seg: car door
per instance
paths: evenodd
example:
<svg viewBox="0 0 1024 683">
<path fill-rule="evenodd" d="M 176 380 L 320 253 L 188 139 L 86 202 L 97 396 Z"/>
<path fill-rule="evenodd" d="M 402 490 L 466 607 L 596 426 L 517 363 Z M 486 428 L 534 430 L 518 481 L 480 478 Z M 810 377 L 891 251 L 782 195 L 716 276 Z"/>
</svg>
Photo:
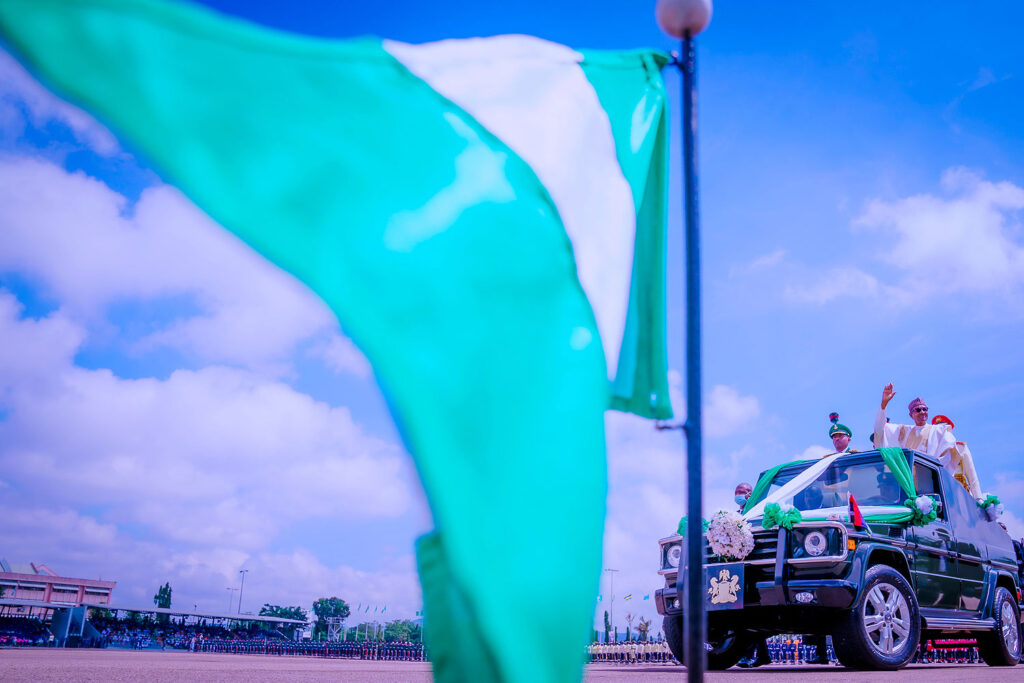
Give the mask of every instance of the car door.
<svg viewBox="0 0 1024 683">
<path fill-rule="evenodd" d="M 954 535 L 953 549 L 957 556 L 958 569 L 957 574 L 961 583 L 960 597 L 958 609 L 974 613 L 981 612 L 985 581 L 985 573 L 982 538 L 978 526 L 981 521 L 981 512 L 975 499 L 954 479 L 944 472 L 943 483 L 949 493 L 948 497 L 950 504 L 949 515 Z"/>
<path fill-rule="evenodd" d="M 937 519 L 923 526 L 910 528 L 909 537 L 915 545 L 915 552 L 911 553 L 911 572 L 914 579 L 919 604 L 922 609 L 941 609 L 954 610 L 960 607 L 960 586 L 957 577 L 957 562 L 954 547 L 954 535 L 950 524 L 937 470 L 929 465 L 915 461 L 913 468 L 915 484 L 919 495 L 929 495 L 937 498 L 940 502 Z"/>
</svg>

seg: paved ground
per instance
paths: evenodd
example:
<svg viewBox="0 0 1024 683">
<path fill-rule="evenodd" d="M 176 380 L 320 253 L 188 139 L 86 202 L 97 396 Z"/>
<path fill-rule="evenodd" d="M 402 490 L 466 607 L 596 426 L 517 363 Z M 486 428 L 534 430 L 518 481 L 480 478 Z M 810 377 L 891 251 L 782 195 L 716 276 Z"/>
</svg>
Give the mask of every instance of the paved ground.
<svg viewBox="0 0 1024 683">
<path fill-rule="evenodd" d="M 956 683 L 973 681 L 991 683 L 1013 682 L 1020 683 L 1024 680 L 1024 664 L 1012 669 L 996 669 L 983 664 L 977 665 L 935 665 L 912 665 L 898 672 L 866 672 L 852 671 L 836 666 L 800 666 L 774 665 L 752 669 L 731 669 L 725 672 L 708 673 L 704 679 L 710 683 L 757 683 L 764 680 L 773 683 L 787 683 L 792 680 L 801 680 L 809 682 L 830 681 L 836 683 L 889 682 L 897 680 L 901 683 L 912 681 L 935 683 L 940 681 Z M 685 669 L 677 666 L 639 666 L 592 664 L 586 669 L 586 683 L 593 683 L 609 681 L 685 681 Z"/>
<path fill-rule="evenodd" d="M 6 683 L 121 682 L 188 683 L 260 681 L 301 682 L 339 681 L 369 683 L 398 681 L 411 683 L 433 681 L 428 663 L 373 661 L 223 654 L 195 654 L 179 651 L 0 649 L 0 681 Z M 851 683 L 900 680 L 935 683 L 939 681 L 1000 683 L 1004 681 L 1024 681 L 1024 665 L 1011 669 L 998 669 L 980 665 L 921 665 L 908 667 L 897 674 L 854 672 L 837 667 L 775 665 L 752 670 L 733 670 L 708 674 L 708 682 L 756 683 L 761 680 L 782 683 L 795 679 L 811 682 L 828 681 Z M 586 683 L 610 681 L 685 681 L 685 671 L 682 667 L 659 665 L 654 666 L 594 664 L 586 668 Z"/>
<path fill-rule="evenodd" d="M 292 683 L 342 680 L 363 683 L 389 682 L 393 681 L 432 682 L 430 663 L 323 659 L 313 657 L 191 653 L 183 651 L 153 651 L 21 648 L 17 649 L 0 649 L 0 681 L 7 683 L 109 682 L 186 683 L 272 681 Z"/>
</svg>

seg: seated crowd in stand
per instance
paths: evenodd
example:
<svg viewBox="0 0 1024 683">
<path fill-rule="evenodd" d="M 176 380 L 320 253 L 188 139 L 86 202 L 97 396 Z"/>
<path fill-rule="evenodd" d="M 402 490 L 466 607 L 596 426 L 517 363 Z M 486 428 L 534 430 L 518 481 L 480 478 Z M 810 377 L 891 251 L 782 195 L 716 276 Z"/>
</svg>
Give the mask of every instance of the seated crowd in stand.
<svg viewBox="0 0 1024 683">
<path fill-rule="evenodd" d="M 41 646 L 49 644 L 51 637 L 50 633 L 39 619 L 18 616 L 14 617 L 0 617 L 0 646 Z"/>
</svg>

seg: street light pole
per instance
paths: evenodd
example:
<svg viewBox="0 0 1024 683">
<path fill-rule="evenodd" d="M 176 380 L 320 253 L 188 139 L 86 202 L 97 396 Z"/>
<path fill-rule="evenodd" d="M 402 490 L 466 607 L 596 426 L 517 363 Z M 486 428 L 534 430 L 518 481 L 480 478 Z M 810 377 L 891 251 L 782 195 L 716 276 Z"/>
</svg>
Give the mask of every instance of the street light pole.
<svg viewBox="0 0 1024 683">
<path fill-rule="evenodd" d="M 230 611 L 230 607 L 232 603 L 233 599 L 233 592 L 239 590 L 231 587 L 226 587 L 226 590 L 229 591 L 229 600 L 227 610 L 228 614 Z"/>
<path fill-rule="evenodd" d="M 607 568 L 605 571 L 610 573 L 610 590 L 611 596 L 610 619 L 610 624 L 614 635 L 614 602 L 615 598 L 614 589 L 614 574 L 620 570 Z M 608 634 L 606 630 L 606 643 L 608 638 Z"/>
<path fill-rule="evenodd" d="M 688 637 L 685 653 L 690 680 L 701 680 L 704 668 L 705 623 L 703 585 L 703 558 L 702 511 L 702 392 L 701 357 L 700 255 L 697 163 L 695 140 L 697 123 L 696 110 L 696 52 L 693 38 L 688 30 L 683 39 L 680 61 L 683 83 L 683 130 L 685 177 L 685 194 L 686 312 L 687 417 L 684 427 L 687 440 L 687 516 L 689 521 L 686 537 L 686 633 Z"/>
<path fill-rule="evenodd" d="M 712 11 L 711 0 L 657 0 L 656 17 L 662 30 L 681 41 L 681 53 L 677 63 L 682 79 L 682 114 L 684 195 L 687 403 L 687 417 L 683 427 L 686 438 L 687 506 L 688 521 L 685 546 L 684 590 L 683 612 L 684 656 L 689 682 L 702 681 L 705 668 L 706 615 L 704 609 L 703 575 L 702 492 L 702 412 L 700 262 L 698 179 L 696 144 L 697 117 L 695 36 L 704 30 L 710 22 Z"/>
<path fill-rule="evenodd" d="M 237 613 L 240 614 L 242 597 L 243 592 L 244 588 L 244 580 L 245 574 L 250 570 L 246 569 L 239 570 L 241 577 L 241 584 L 239 590 L 239 595 L 238 608 Z"/>
</svg>

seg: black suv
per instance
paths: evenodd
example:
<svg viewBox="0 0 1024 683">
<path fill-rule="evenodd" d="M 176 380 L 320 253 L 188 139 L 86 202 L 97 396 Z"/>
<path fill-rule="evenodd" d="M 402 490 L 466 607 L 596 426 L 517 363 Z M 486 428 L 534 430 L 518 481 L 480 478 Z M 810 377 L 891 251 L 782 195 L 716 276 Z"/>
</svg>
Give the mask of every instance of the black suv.
<svg viewBox="0 0 1024 683">
<path fill-rule="evenodd" d="M 918 495 L 928 495 L 938 503 L 938 518 L 922 526 L 874 522 L 858 528 L 847 521 L 848 497 L 852 493 L 866 517 L 904 503 L 905 494 L 883 485 L 889 469 L 878 450 L 840 456 L 810 481 L 812 461 L 783 466 L 758 499 L 793 494 L 791 503 L 807 517 L 820 517 L 822 521 L 796 523 L 792 528 L 762 529 L 757 499 L 747 509 L 755 540 L 753 551 L 739 563 L 712 556 L 705 539 L 704 590 L 708 621 L 708 669 L 724 669 L 736 664 L 755 640 L 781 633 L 830 634 L 840 663 L 851 668 L 893 670 L 908 664 L 922 641 L 953 634 L 976 638 L 982 658 L 991 666 L 1016 666 L 1021 656 L 1021 584 L 1024 568 L 1018 555 L 1021 549 L 997 522 L 990 521 L 972 496 L 930 456 L 904 449 Z M 665 637 L 677 659 L 683 663 L 682 585 L 677 582 L 683 537 L 676 535 L 661 540 L 661 570 L 667 585 L 656 592 L 657 610 L 663 616 Z"/>
</svg>

